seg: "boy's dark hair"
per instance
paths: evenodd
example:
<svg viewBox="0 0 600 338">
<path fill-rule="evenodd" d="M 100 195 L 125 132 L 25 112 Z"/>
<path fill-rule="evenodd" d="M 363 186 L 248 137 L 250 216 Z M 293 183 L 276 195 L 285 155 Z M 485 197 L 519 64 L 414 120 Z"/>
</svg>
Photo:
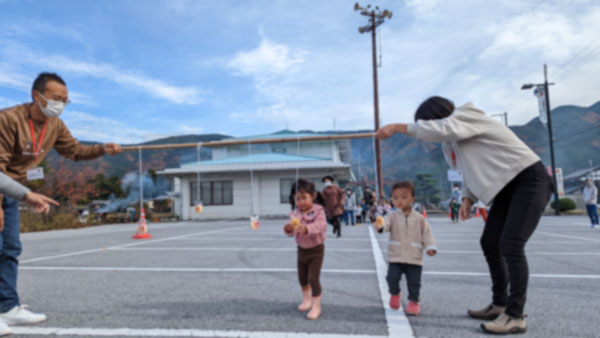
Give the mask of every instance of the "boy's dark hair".
<svg viewBox="0 0 600 338">
<path fill-rule="evenodd" d="M 65 82 L 60 76 L 55 73 L 43 72 L 44 73 L 40 73 L 34 81 L 32 87 L 32 91 L 36 91 L 43 94 L 45 92 L 47 83 L 51 81 L 54 81 L 66 86 Z"/>
<path fill-rule="evenodd" d="M 296 191 L 306 193 L 310 195 L 315 194 L 314 202 L 323 206 L 325 204 L 322 194 L 315 189 L 315 185 L 311 182 L 307 180 L 303 179 L 298 179 L 298 181 L 292 184 L 291 191 L 289 197 L 289 201 L 291 205 L 293 211 L 296 207 L 295 205 L 296 201 Z M 296 189 L 296 184 L 298 188 Z"/>
<path fill-rule="evenodd" d="M 458 184 L 454 184 L 454 187 L 459 188 L 460 188 L 460 185 Z"/>
<path fill-rule="evenodd" d="M 415 122 L 419 120 L 431 120 L 442 119 L 447 117 L 451 115 L 455 108 L 454 104 L 449 100 L 445 98 L 438 96 L 432 96 L 420 104 L 415 113 L 415 117 L 414 118 Z"/>
<path fill-rule="evenodd" d="M 397 189 L 406 189 L 410 191 L 413 198 L 415 196 L 414 189 L 414 185 L 409 181 L 400 181 L 396 183 L 395 183 L 392 188 L 392 193 Z"/>
<path fill-rule="evenodd" d="M 329 181 L 334 182 L 334 178 L 332 176 L 328 175 L 329 176 L 326 176 L 322 178 L 322 182 L 325 182 L 327 180 L 331 180 Z"/>
</svg>

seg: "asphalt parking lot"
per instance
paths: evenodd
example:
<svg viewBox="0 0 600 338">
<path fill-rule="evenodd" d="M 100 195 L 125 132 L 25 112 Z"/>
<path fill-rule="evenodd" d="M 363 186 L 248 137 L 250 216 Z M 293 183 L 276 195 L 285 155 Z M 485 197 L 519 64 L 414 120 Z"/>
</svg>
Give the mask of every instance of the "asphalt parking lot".
<svg viewBox="0 0 600 338">
<path fill-rule="evenodd" d="M 392 311 L 387 306 L 385 253 L 387 236 L 373 233 L 367 226 L 343 227 L 343 236 L 339 240 L 329 234 L 322 276 L 323 292 L 323 316 L 316 322 L 306 320 L 295 308 L 301 298 L 295 269 L 296 249 L 294 241 L 282 234 L 283 220 L 263 220 L 259 231 L 251 230 L 248 221 L 190 222 L 149 224 L 152 240 L 131 240 L 136 228 L 134 224 L 112 225 L 81 229 L 22 234 L 24 249 L 21 258 L 19 288 L 22 301 L 34 311 L 47 313 L 48 321 L 39 325 L 12 327 L 17 337 L 59 336 L 158 337 L 389 337 L 481 337 L 479 322 L 466 317 L 466 308 L 486 305 L 490 300 L 490 281 L 478 241 L 484 223 L 478 218 L 459 224 L 453 224 L 446 218 L 429 218 L 440 250 L 437 256 L 426 258 L 422 286 L 421 315 L 407 319 L 401 311 Z M 529 331 L 520 337 L 597 337 L 597 316 L 600 312 L 600 230 L 586 227 L 587 219 L 583 217 L 544 217 L 527 247 L 531 275 L 527 308 Z"/>
</svg>

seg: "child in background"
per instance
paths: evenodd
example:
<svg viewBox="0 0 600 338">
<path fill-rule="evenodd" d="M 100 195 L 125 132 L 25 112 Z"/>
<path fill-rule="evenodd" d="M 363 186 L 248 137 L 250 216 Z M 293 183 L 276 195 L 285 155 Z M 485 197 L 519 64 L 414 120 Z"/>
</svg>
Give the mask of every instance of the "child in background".
<svg viewBox="0 0 600 338">
<path fill-rule="evenodd" d="M 456 199 L 457 198 L 452 198 L 451 202 L 449 206 L 451 210 L 451 218 L 453 223 L 458 223 L 459 221 L 459 215 L 460 205 Z"/>
<path fill-rule="evenodd" d="M 392 189 L 392 202 L 397 210 L 390 213 L 384 217 L 384 225 L 380 227 L 375 222 L 374 227 L 379 233 L 390 232 L 390 239 L 388 247 L 388 268 L 387 281 L 390 294 L 390 308 L 399 310 L 401 298 L 400 282 L 402 274 L 406 274 L 409 304 L 406 311 L 407 315 L 417 316 L 420 311 L 419 301 L 423 260 L 423 250 L 430 256 L 436 255 L 437 250 L 431 229 L 426 219 L 419 213 L 411 209 L 415 199 L 414 194 L 414 187 L 411 182 L 402 181 L 395 184 Z"/>
<path fill-rule="evenodd" d="M 284 232 L 289 236 L 295 236 L 298 247 L 298 258 L 297 262 L 298 276 L 303 296 L 303 301 L 297 308 L 302 312 L 308 311 L 307 318 L 313 320 L 318 319 L 321 313 L 321 294 L 320 273 L 324 258 L 324 242 L 326 238 L 327 221 L 325 212 L 322 206 L 323 198 L 320 193 L 316 191 L 313 183 L 300 178 L 292 187 L 289 199 L 292 206 L 292 211 L 289 216 L 290 220 L 284 227 Z"/>
</svg>

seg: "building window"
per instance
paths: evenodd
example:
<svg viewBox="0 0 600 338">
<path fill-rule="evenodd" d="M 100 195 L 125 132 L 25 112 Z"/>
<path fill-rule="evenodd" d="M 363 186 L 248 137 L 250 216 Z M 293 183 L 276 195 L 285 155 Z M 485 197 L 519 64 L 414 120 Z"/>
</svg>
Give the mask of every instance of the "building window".
<svg viewBox="0 0 600 338">
<path fill-rule="evenodd" d="M 291 190 L 292 186 L 295 182 L 295 178 L 289 179 L 280 179 L 280 204 L 289 204 L 289 197 Z M 303 178 L 312 182 L 315 186 L 316 191 L 320 191 L 324 188 L 324 184 L 322 183 L 320 178 Z"/>
<path fill-rule="evenodd" d="M 287 151 L 285 147 L 281 146 L 273 146 L 272 148 L 272 152 L 275 153 L 287 153 Z"/>
<path fill-rule="evenodd" d="M 216 205 L 233 205 L 233 181 L 213 181 L 211 182 L 201 182 L 201 188 L 200 190 L 201 200 L 205 206 Z M 190 182 L 190 205 L 193 206 L 198 200 L 198 187 L 197 182 Z"/>
<path fill-rule="evenodd" d="M 289 197 L 291 190 L 292 185 L 295 181 L 295 179 L 281 179 L 280 182 L 280 203 L 283 204 L 289 204 Z"/>
</svg>

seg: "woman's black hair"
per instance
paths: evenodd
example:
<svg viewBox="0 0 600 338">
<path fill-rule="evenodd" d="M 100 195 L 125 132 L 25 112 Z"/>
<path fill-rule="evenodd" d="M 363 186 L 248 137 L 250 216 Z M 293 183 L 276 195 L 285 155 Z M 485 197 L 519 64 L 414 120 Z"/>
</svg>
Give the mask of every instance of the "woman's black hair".
<svg viewBox="0 0 600 338">
<path fill-rule="evenodd" d="M 455 108 L 454 104 L 449 100 L 443 97 L 437 96 L 432 96 L 420 104 L 415 113 L 415 117 L 414 118 L 415 122 L 419 120 L 429 120 L 442 119 L 447 117 L 451 115 Z"/>
<path fill-rule="evenodd" d="M 296 191 L 306 193 L 310 195 L 315 194 L 315 199 L 312 201 L 323 206 L 324 204 L 324 199 L 321 193 L 316 190 L 315 185 L 311 182 L 307 180 L 303 179 L 299 179 L 291 186 L 291 191 L 289 197 L 289 201 L 291 205 L 292 209 L 295 209 L 296 197 Z M 299 187 L 296 189 L 296 185 Z"/>
</svg>

